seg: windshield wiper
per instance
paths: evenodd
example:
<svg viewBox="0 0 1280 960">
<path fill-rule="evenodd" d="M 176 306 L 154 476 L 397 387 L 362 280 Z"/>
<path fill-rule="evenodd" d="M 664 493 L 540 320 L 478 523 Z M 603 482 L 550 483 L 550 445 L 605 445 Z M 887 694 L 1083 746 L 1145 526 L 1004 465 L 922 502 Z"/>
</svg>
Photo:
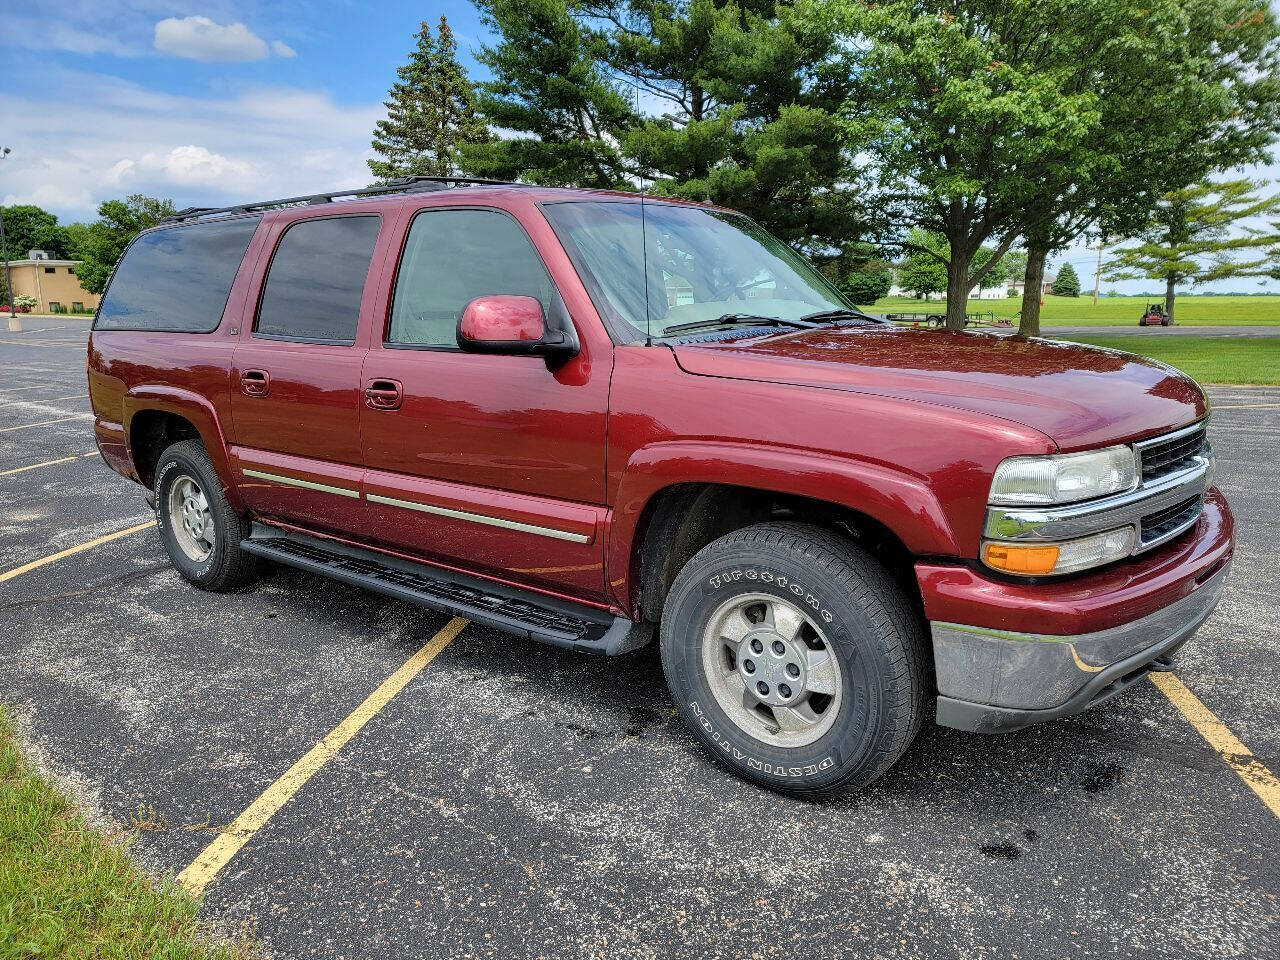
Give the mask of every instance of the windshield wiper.
<svg viewBox="0 0 1280 960">
<path fill-rule="evenodd" d="M 682 323 L 665 328 L 661 336 L 692 332 L 722 326 L 786 326 L 798 328 L 816 328 L 821 324 L 804 319 L 792 320 L 740 313 L 726 313 L 716 318 Z"/>
<path fill-rule="evenodd" d="M 850 319 L 866 320 L 878 324 L 886 324 L 891 322 L 887 320 L 855 309 L 836 308 L 818 311 L 804 315 L 801 319 L 805 321 L 816 321 Z"/>
</svg>

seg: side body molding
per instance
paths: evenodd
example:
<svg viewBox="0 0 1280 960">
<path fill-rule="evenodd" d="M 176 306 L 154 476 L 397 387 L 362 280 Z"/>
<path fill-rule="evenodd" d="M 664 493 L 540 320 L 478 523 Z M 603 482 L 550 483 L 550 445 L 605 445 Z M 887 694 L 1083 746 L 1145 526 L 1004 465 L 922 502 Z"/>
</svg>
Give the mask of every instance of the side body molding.
<svg viewBox="0 0 1280 960">
<path fill-rule="evenodd" d="M 630 616 L 633 612 L 643 534 L 640 526 L 647 507 L 663 489 L 682 483 L 707 483 L 740 486 L 829 502 L 860 511 L 893 531 L 914 555 L 957 555 L 960 547 L 941 506 L 925 479 L 876 464 L 794 448 L 711 441 L 674 440 L 653 443 L 634 452 L 622 474 L 606 536 L 606 565 L 615 599 Z"/>
</svg>

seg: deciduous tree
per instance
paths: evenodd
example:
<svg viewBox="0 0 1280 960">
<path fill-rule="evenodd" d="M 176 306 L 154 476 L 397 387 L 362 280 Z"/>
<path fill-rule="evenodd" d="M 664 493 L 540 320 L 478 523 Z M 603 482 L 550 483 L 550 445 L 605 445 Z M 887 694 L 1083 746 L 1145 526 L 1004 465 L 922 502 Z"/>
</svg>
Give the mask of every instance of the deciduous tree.
<svg viewBox="0 0 1280 960">
<path fill-rule="evenodd" d="M 98 207 L 99 220 L 73 232 L 74 257 L 83 261 L 77 269 L 77 278 L 84 289 L 92 293 L 102 293 L 112 270 L 130 241 L 141 231 L 155 225 L 176 212 L 172 201 L 133 194 L 122 200 L 107 200 Z"/>
<path fill-rule="evenodd" d="M 368 160 L 370 169 L 381 181 L 409 175 L 448 176 L 459 173 L 459 156 L 462 145 L 488 142 L 488 128 L 477 114 L 473 88 L 456 56 L 457 45 L 446 18 L 441 16 L 435 38 L 426 22 L 421 23 L 414 48 L 407 63 L 397 69 L 398 79 L 392 86 L 386 102 L 387 117 L 376 123 L 372 146 L 381 158 Z"/>
<path fill-rule="evenodd" d="M 5 240 L 5 251 L 10 260 L 26 259 L 30 250 L 39 249 L 49 252 L 55 258 L 65 257 L 67 253 L 66 237 L 55 215 L 35 205 L 15 205 L 0 208 L 3 217 Z"/>
<path fill-rule="evenodd" d="M 1038 330 L 1039 282 L 1047 252 L 1059 248 L 1089 224 L 1112 235 L 1143 217 L 1160 192 L 1256 154 L 1273 138 L 1277 123 L 1276 20 L 1262 0 L 878 0 L 815 0 L 815 9 L 847 34 L 860 62 L 850 111 L 879 110 L 886 125 L 867 150 L 898 223 L 941 231 L 949 241 L 949 325 L 961 323 L 964 293 L 983 277 L 976 253 L 989 240 L 998 252 L 1022 235 L 1029 246 L 1022 329 Z"/>
</svg>

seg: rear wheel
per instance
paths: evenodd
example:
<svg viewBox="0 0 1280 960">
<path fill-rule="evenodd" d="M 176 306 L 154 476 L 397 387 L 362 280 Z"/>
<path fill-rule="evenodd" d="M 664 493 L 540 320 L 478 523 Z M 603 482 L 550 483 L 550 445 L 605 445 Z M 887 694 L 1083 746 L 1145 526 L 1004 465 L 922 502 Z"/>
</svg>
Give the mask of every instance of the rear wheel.
<svg viewBox="0 0 1280 960">
<path fill-rule="evenodd" d="M 155 490 L 158 529 L 174 566 L 185 579 L 200 588 L 213 591 L 229 590 L 256 577 L 260 567 L 259 559 L 241 549 L 240 543 L 249 536 L 249 522 L 235 513 L 226 498 L 216 473 L 202 444 L 197 440 L 185 440 L 169 446 L 161 455 L 156 468 Z"/>
<path fill-rule="evenodd" d="M 663 616 L 661 644 L 664 673 L 683 717 L 715 760 L 743 778 L 769 788 L 803 796 L 833 795 L 857 789 L 886 772 L 908 747 L 918 728 L 925 703 L 926 668 L 921 624 L 886 570 L 861 548 L 822 529 L 796 523 L 766 523 L 731 533 L 707 546 L 688 563 L 672 587 Z"/>
</svg>

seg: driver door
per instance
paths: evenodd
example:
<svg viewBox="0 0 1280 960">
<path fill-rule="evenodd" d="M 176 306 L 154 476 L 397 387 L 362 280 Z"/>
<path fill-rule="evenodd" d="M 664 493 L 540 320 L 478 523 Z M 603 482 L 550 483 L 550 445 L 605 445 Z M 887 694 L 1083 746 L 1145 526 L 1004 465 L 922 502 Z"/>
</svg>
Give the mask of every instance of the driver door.
<svg viewBox="0 0 1280 960">
<path fill-rule="evenodd" d="M 594 356 L 586 337 L 579 355 L 550 369 L 543 357 L 465 353 L 458 347 L 456 330 L 463 308 L 476 297 L 503 294 L 534 296 L 549 311 L 560 292 L 524 227 L 510 212 L 495 208 L 436 207 L 420 210 L 409 223 L 383 329 L 369 348 L 362 375 L 365 390 L 399 390 L 400 403 L 389 407 L 383 392 L 366 397 L 360 421 L 371 537 L 385 546 L 444 565 L 588 599 L 604 597 L 603 550 L 605 428 L 612 355 Z"/>
</svg>

